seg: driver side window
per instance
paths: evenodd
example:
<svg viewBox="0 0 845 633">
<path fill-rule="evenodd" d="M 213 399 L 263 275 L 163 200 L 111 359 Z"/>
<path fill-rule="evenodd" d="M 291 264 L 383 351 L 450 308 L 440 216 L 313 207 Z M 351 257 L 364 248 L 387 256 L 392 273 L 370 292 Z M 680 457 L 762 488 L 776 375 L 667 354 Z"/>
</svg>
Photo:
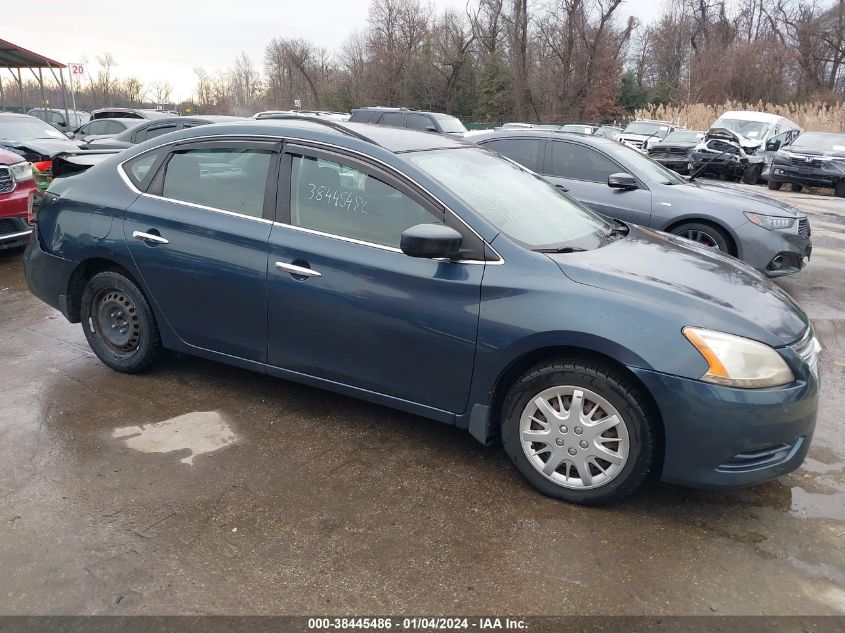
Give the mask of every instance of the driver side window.
<svg viewBox="0 0 845 633">
<path fill-rule="evenodd" d="M 556 141 L 551 144 L 551 160 L 550 175 L 558 177 L 600 183 L 607 183 L 608 177 L 612 174 L 625 171 L 608 158 L 592 149 L 580 144 L 560 141 Z"/>
<path fill-rule="evenodd" d="M 402 231 L 422 223 L 443 223 L 442 217 L 435 216 L 414 200 L 397 189 L 369 174 L 339 163 L 307 156 L 292 156 L 290 203 L 291 225 L 379 245 L 399 248 Z"/>
</svg>

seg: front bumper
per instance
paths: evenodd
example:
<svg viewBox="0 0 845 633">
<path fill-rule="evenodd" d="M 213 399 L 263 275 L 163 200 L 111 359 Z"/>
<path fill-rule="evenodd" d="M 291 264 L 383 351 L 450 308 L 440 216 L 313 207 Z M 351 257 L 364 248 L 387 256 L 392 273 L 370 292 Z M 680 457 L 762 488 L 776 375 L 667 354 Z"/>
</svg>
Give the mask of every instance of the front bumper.
<svg viewBox="0 0 845 633">
<path fill-rule="evenodd" d="M 736 156 L 728 154 L 716 159 L 718 155 L 711 152 L 699 152 L 697 151 L 692 153 L 691 158 L 692 169 L 696 171 L 706 164 L 701 175 L 712 175 L 719 176 L 740 177 L 744 171 L 746 163 Z"/>
<path fill-rule="evenodd" d="M 665 434 L 665 447 L 662 477 L 664 481 L 695 487 L 738 487 L 756 484 L 787 474 L 800 466 L 808 451 L 814 431 L 818 401 L 819 382 L 806 367 L 795 382 L 785 387 L 758 390 L 736 389 L 641 369 L 632 369 L 654 396 L 662 416 Z"/>
<path fill-rule="evenodd" d="M 796 225 L 790 230 L 768 230 L 750 222 L 745 223 L 734 229 L 740 246 L 740 258 L 747 263 L 768 277 L 772 278 L 797 273 L 808 263 L 812 252 L 812 241 L 809 235 L 809 219 L 805 219 L 807 224 L 807 237 L 800 235 L 801 220 L 796 221 Z"/>
<path fill-rule="evenodd" d="M 845 172 L 837 167 L 826 168 L 822 167 L 802 167 L 775 160 L 771 167 L 769 177 L 773 182 L 792 183 L 813 187 L 833 187 L 841 180 L 845 179 Z"/>
<path fill-rule="evenodd" d="M 684 174 L 690 172 L 690 159 L 687 157 L 670 157 L 672 158 L 651 156 L 655 161 L 674 171 Z"/>
<path fill-rule="evenodd" d="M 77 322 L 79 318 L 70 313 L 67 294 L 71 277 L 78 265 L 75 261 L 68 260 L 46 252 L 41 245 L 36 226 L 24 252 L 24 267 L 26 279 L 31 292 L 37 297 L 52 307 L 60 311 L 70 321 Z"/>
</svg>

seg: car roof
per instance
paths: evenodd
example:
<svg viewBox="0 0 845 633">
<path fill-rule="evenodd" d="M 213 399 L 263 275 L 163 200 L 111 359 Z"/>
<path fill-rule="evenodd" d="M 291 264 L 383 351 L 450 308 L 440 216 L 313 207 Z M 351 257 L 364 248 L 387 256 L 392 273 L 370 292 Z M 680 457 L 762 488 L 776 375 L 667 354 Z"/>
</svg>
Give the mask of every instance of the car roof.
<svg viewBox="0 0 845 633">
<path fill-rule="evenodd" d="M 30 120 L 30 119 L 38 121 L 40 123 L 45 123 L 42 120 L 27 114 L 16 113 L 12 112 L 0 112 L 0 118 L 5 119 L 17 119 Z"/>
<path fill-rule="evenodd" d="M 478 134 L 473 135 L 472 138 L 475 141 L 485 140 L 495 138 L 547 138 L 561 140 L 569 140 L 599 144 L 618 145 L 617 141 L 601 136 L 580 134 L 564 131 L 531 128 L 529 129 L 505 129 L 484 131 Z"/>
<path fill-rule="evenodd" d="M 173 133 L 184 139 L 203 136 L 250 135 L 281 137 L 285 136 L 328 143 L 377 154 L 380 149 L 394 154 L 435 149 L 452 149 L 474 146 L 461 138 L 403 128 L 360 123 L 329 121 L 325 119 L 311 119 L 304 117 L 295 117 L 290 119 L 246 119 L 216 123 L 212 126 L 199 126 Z"/>
<path fill-rule="evenodd" d="M 754 121 L 766 123 L 776 123 L 785 118 L 781 116 L 763 112 L 753 111 L 726 111 L 720 115 L 717 119 L 726 118 L 730 118 L 740 120 Z"/>
</svg>

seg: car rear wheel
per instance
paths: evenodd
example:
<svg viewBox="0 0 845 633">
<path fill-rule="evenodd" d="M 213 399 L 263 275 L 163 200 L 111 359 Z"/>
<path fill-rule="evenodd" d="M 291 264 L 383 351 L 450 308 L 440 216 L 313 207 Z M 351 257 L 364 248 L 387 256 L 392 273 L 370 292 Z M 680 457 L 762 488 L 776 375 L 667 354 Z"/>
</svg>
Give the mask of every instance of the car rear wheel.
<svg viewBox="0 0 845 633">
<path fill-rule="evenodd" d="M 726 253 L 730 253 L 729 242 L 728 238 L 723 231 L 712 225 L 695 222 L 690 222 L 679 225 L 671 230 L 672 234 L 694 241 L 710 248 L 717 249 Z"/>
<path fill-rule="evenodd" d="M 783 184 L 782 182 L 777 182 L 773 180 L 770 178 L 767 183 L 768 189 L 773 190 L 780 190 Z"/>
<path fill-rule="evenodd" d="M 791 191 L 796 192 L 801 192 L 803 189 L 803 185 L 795 183 L 791 183 Z"/>
<path fill-rule="evenodd" d="M 88 282 L 83 292 L 81 303 L 81 321 L 86 338 L 93 351 L 102 362 L 114 370 L 126 373 L 137 373 L 148 369 L 160 354 L 161 344 L 159 332 L 150 306 L 143 294 L 134 282 L 122 274 L 112 271 L 97 273 Z"/>
<path fill-rule="evenodd" d="M 621 500 L 639 487 L 648 475 L 655 458 L 655 423 L 642 389 L 617 369 L 592 360 L 561 360 L 536 366 L 521 377 L 509 390 L 502 408 L 501 426 L 503 445 L 509 457 L 526 480 L 542 493 L 561 500 L 584 505 L 603 505 Z"/>
<path fill-rule="evenodd" d="M 835 183 L 834 188 L 834 195 L 837 197 L 845 197 L 845 180 L 840 180 Z"/>
<path fill-rule="evenodd" d="M 762 173 L 763 165 L 761 164 L 756 164 L 752 165 L 748 165 L 743 172 L 742 182 L 746 184 L 756 185 L 759 181 Z"/>
</svg>

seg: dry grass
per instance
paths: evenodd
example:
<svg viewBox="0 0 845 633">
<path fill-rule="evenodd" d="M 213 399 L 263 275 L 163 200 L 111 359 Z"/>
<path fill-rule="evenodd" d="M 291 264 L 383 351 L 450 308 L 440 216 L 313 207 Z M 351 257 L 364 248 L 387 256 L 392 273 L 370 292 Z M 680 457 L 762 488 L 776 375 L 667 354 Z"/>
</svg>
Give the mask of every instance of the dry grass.
<svg viewBox="0 0 845 633">
<path fill-rule="evenodd" d="M 747 104 L 729 101 L 719 105 L 696 104 L 682 105 L 656 106 L 636 111 L 634 115 L 638 118 L 670 121 L 695 130 L 707 130 L 722 112 L 733 110 L 752 110 L 766 112 L 787 117 L 806 130 L 813 131 L 845 132 L 845 103 L 841 102 L 831 105 L 821 101 L 805 103 L 792 103 L 781 105 L 759 102 L 755 104 Z"/>
</svg>

